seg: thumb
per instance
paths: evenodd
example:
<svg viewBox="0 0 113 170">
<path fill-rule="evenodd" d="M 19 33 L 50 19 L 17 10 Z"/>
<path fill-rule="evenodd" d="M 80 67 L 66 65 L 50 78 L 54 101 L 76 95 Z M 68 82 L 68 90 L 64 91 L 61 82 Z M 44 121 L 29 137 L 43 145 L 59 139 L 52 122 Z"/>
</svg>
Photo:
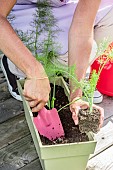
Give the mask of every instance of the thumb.
<svg viewBox="0 0 113 170">
<path fill-rule="evenodd" d="M 82 106 L 81 104 L 81 109 L 87 109 L 89 106 L 87 104 L 83 104 Z"/>
<path fill-rule="evenodd" d="M 80 108 L 81 107 L 77 106 L 72 109 L 71 110 L 72 114 L 72 118 L 74 121 L 75 125 L 78 125 L 78 113 Z"/>
<path fill-rule="evenodd" d="M 74 111 L 72 114 L 72 118 L 76 126 L 77 124 L 78 126 L 78 117 Z"/>
</svg>

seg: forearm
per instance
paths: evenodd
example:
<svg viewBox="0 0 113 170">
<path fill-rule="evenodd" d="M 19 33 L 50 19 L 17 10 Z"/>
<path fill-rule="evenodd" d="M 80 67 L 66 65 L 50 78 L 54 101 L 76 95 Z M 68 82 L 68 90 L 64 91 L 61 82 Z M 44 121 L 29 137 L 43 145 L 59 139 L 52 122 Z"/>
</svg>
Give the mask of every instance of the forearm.
<svg viewBox="0 0 113 170">
<path fill-rule="evenodd" d="M 89 36 L 81 37 L 76 37 L 77 44 L 74 40 L 70 48 L 71 52 L 69 53 L 71 53 L 69 59 L 69 66 L 73 66 L 75 63 L 75 75 L 77 76 L 77 80 L 79 81 L 85 77 L 87 68 L 88 67 L 90 55 L 92 47 L 93 38 L 92 37 L 94 36 L 90 35 Z M 78 97 L 78 96 L 81 97 L 82 95 L 82 91 L 79 89 L 74 92 L 72 96 L 72 93 L 73 89 L 72 84 L 70 81 L 71 93 L 71 98 Z M 70 39 L 72 43 L 71 37 L 70 35 Z M 75 50 L 72 50 L 73 49 Z"/>
<path fill-rule="evenodd" d="M 37 76 L 38 77 L 42 76 L 43 78 L 44 71 L 42 65 L 38 62 L 36 60 L 33 56 L 31 52 L 29 51 L 18 37 L 11 26 L 8 22 L 6 18 L 5 17 L 0 15 L 0 49 L 13 63 L 25 73 L 27 77 L 33 77 Z"/>
<path fill-rule="evenodd" d="M 94 21 L 100 2 L 100 0 L 91 1 L 89 0 L 80 0 L 78 4 L 77 8 L 74 15 L 72 23 L 70 28 L 69 37 L 69 66 L 76 65 L 76 68 L 75 73 L 79 81 L 85 77 L 86 70 L 88 66 L 89 62 L 89 60 L 92 48 L 93 38 L 93 27 Z M 75 96 L 81 96 L 82 94 L 81 90 L 76 90 L 73 95 L 72 93 L 73 87 L 71 87 L 71 98 L 73 98 Z M 95 8 L 94 6 L 95 3 Z M 92 12 L 91 10 L 92 8 Z"/>
</svg>

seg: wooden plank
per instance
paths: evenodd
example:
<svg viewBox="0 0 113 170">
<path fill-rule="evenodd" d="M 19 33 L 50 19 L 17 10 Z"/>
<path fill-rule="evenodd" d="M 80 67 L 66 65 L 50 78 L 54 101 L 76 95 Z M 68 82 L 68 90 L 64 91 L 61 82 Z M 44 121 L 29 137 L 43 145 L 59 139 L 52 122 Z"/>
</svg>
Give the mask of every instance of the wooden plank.
<svg viewBox="0 0 113 170">
<path fill-rule="evenodd" d="M 1 81 L 2 79 L 5 83 L 5 80 L 6 82 L 5 77 L 1 69 L 0 72 L 0 84 L 3 82 Z"/>
<path fill-rule="evenodd" d="M 0 150 L 0 166 L 1 166 L 3 170 L 6 169 L 14 170 L 14 169 L 16 170 L 23 167 L 34 160 L 38 158 L 38 156 L 35 149 L 32 139 L 31 140 L 31 135 L 29 135 L 24 138 L 21 138 L 23 139 L 17 141 L 10 145 Z"/>
<path fill-rule="evenodd" d="M 8 99 L 12 98 L 9 92 L 3 91 L 4 92 L 0 92 L 0 103 L 3 102 Z"/>
<path fill-rule="evenodd" d="M 7 92 L 6 91 L 8 92 L 7 82 L 4 82 L 0 84 L 0 91 L 0 96 L 2 93 L 1 92 L 5 92 L 3 91 Z"/>
<path fill-rule="evenodd" d="M 16 170 L 14 166 L 13 168 L 13 166 L 8 164 L 9 165 L 6 164 L 4 168 L 4 164 L 0 164 L 0 170 Z"/>
<path fill-rule="evenodd" d="M 14 98 L 10 98 L 10 99 L 4 101 L 0 103 L 0 123 L 5 121 L 8 120 L 8 119 L 13 117 L 19 114 L 20 114 L 23 109 L 23 105 L 22 102 L 18 101 L 15 99 Z"/>
<path fill-rule="evenodd" d="M 42 170 L 42 169 L 39 159 L 37 159 L 34 161 L 22 168 L 19 169 L 21 170 Z"/>
<path fill-rule="evenodd" d="M 4 78 L 5 80 L 4 75 L 2 71 L 1 69 L 0 71 L 0 78 Z"/>
<path fill-rule="evenodd" d="M 0 149 L 7 146 L 8 145 L 16 141 L 17 140 L 18 140 L 27 135 L 30 133 L 27 124 L 24 114 L 20 114 L 22 115 L 19 115 L 1 124 L 0 125 Z"/>
<path fill-rule="evenodd" d="M 112 122 L 108 122 L 107 125 L 102 128 L 101 129 L 95 136 L 96 140 L 97 140 L 97 144 L 96 146 L 95 153 L 89 158 L 93 157 L 107 148 L 112 145 L 113 145 L 113 123 Z"/>
<path fill-rule="evenodd" d="M 113 146 L 110 147 L 103 152 L 98 155 L 92 159 L 90 159 L 88 163 L 87 168 L 86 170 L 113 170 Z"/>
<path fill-rule="evenodd" d="M 103 126 L 107 125 L 108 122 L 112 122 L 113 124 L 113 114 L 112 116 L 107 118 L 107 119 L 104 120 Z"/>
</svg>

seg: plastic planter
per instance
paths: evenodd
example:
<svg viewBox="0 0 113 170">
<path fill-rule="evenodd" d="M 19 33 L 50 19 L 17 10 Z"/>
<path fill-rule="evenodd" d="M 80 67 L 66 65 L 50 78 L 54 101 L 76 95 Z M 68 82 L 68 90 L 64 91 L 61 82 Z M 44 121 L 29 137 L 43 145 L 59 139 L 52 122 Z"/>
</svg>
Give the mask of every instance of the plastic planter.
<svg viewBox="0 0 113 170">
<path fill-rule="evenodd" d="M 90 138 L 88 142 L 72 143 L 66 144 L 48 145 L 42 145 L 40 137 L 37 131 L 33 122 L 33 116 L 30 108 L 27 101 L 24 98 L 22 94 L 22 87 L 20 82 L 18 80 L 18 88 L 21 96 L 23 100 L 23 102 L 25 113 L 26 118 L 31 134 L 41 163 L 43 170 L 85 170 L 86 168 L 89 156 L 94 153 L 96 142 L 94 139 L 92 134 L 89 134 L 89 138 Z M 63 87 L 66 94 L 67 95 L 69 96 L 69 90 L 63 78 L 61 77 L 56 79 L 56 84 L 61 86 Z"/>
</svg>

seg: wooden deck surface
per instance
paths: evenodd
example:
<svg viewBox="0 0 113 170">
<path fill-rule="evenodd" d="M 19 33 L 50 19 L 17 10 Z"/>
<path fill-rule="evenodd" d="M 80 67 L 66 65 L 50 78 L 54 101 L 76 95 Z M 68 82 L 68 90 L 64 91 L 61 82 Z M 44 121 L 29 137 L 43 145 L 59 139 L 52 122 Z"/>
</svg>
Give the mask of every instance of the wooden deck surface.
<svg viewBox="0 0 113 170">
<path fill-rule="evenodd" d="M 9 93 L 7 88 L 7 84 L 3 75 L 2 71 L 0 69 L 0 170 L 42 170 L 39 159 L 34 146 L 26 121 L 24 114 L 23 107 L 22 103 L 12 98 Z M 113 118 L 112 120 L 113 114 L 113 97 L 109 97 L 105 96 L 103 102 L 99 105 L 102 106 L 105 110 L 105 115 L 104 126 L 101 130 L 96 136 L 98 142 L 96 147 L 95 154 L 90 157 L 87 167 L 87 170 L 113 170 Z"/>
</svg>

